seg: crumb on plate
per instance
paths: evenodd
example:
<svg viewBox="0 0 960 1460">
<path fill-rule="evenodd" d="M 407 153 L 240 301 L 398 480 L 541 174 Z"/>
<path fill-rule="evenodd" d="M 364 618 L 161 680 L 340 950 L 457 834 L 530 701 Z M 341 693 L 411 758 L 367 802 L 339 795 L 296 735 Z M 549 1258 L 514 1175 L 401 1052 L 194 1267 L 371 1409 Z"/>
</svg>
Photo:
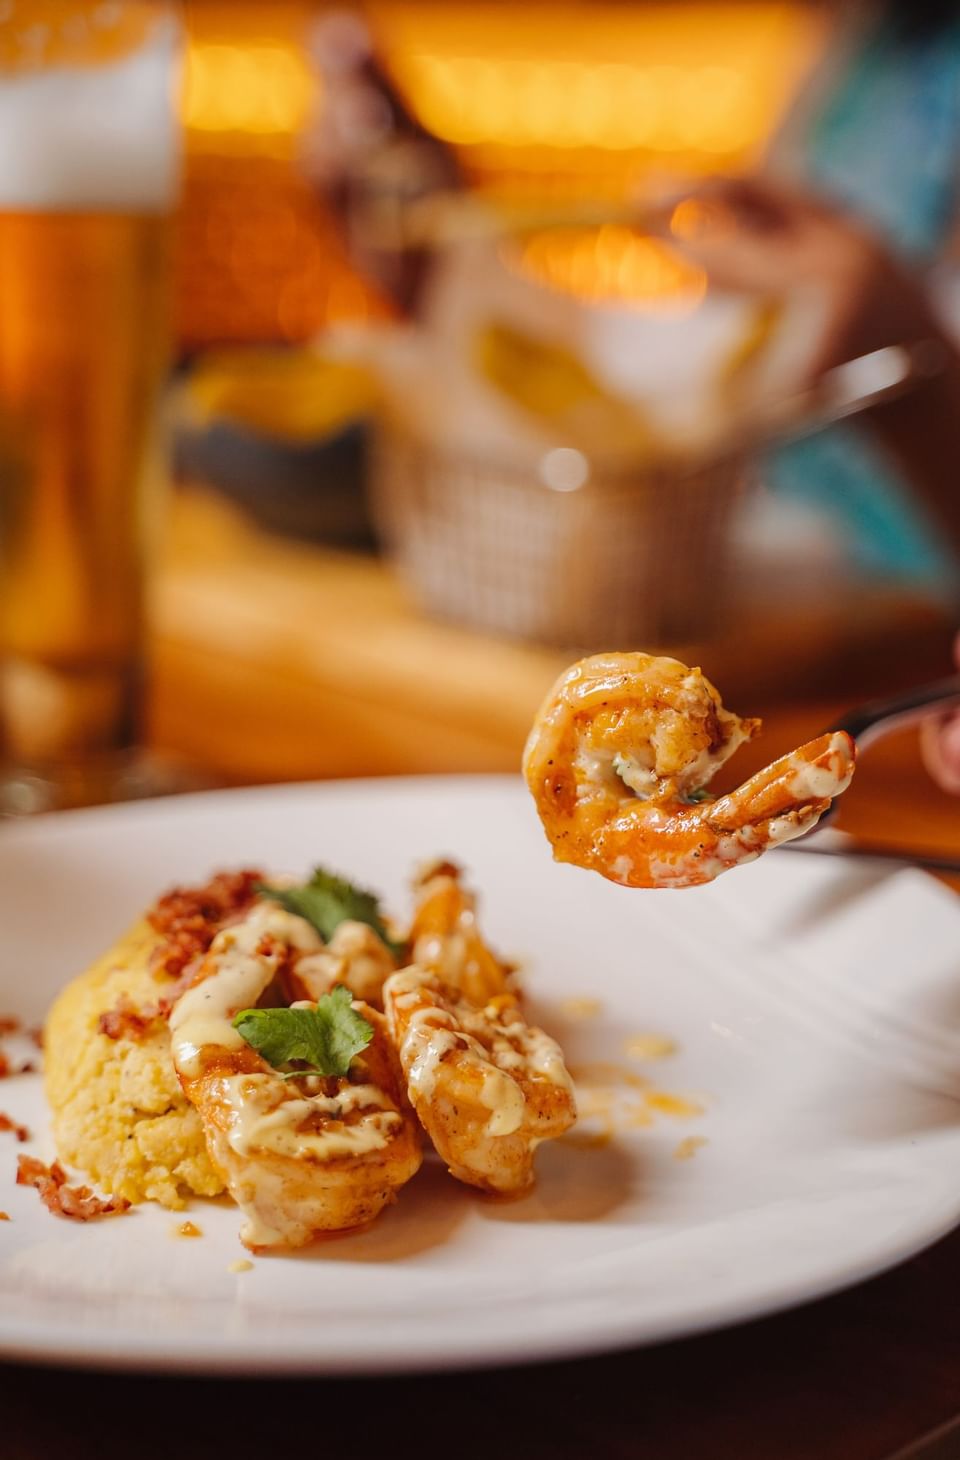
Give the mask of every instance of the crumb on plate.
<svg viewBox="0 0 960 1460">
<path fill-rule="evenodd" d="M 693 1157 L 700 1148 L 707 1144 L 707 1138 L 702 1136 L 689 1136 L 679 1142 L 674 1151 L 674 1158 L 678 1160 L 687 1160 Z"/>
<path fill-rule="evenodd" d="M 18 1160 L 16 1181 L 18 1185 L 32 1186 L 38 1191 L 44 1204 L 53 1214 L 82 1222 L 110 1215 L 122 1214 L 129 1209 L 130 1203 L 121 1197 L 99 1198 L 87 1186 L 73 1186 L 67 1183 L 66 1172 L 57 1160 L 49 1166 L 35 1158 L 21 1155 Z"/>
</svg>

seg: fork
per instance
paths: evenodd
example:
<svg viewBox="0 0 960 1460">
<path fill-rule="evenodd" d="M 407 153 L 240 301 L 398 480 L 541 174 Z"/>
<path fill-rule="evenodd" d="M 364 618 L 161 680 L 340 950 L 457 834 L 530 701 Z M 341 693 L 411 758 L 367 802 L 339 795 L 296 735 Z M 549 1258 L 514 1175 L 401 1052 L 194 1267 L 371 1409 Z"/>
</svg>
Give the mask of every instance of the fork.
<svg viewBox="0 0 960 1460">
<path fill-rule="evenodd" d="M 933 714 L 960 706 L 960 672 L 913 688 L 896 695 L 877 699 L 848 712 L 828 728 L 828 733 L 841 731 L 850 734 L 860 751 L 892 731 L 909 726 Z"/>
</svg>

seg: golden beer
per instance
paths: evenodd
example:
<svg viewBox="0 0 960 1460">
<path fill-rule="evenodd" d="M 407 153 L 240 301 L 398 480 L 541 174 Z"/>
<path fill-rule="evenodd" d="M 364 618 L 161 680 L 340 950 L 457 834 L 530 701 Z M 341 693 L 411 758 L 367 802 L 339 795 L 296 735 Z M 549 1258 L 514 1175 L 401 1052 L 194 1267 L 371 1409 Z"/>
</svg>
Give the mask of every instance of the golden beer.
<svg viewBox="0 0 960 1460">
<path fill-rule="evenodd" d="M 42 0 L 45 45 L 24 51 L 25 16 L 39 17 L 36 7 L 14 0 L 12 19 L 0 23 L 0 745 L 8 776 L 24 810 L 23 787 L 48 787 L 35 804 L 61 805 L 109 796 L 108 778 L 139 739 L 144 636 L 144 569 L 163 469 L 158 447 L 159 402 L 168 360 L 169 212 L 176 161 L 170 84 L 176 36 L 163 7 L 131 2 L 104 8 Z M 37 87 L 44 67 L 35 57 L 48 58 L 56 89 Z"/>
<path fill-rule="evenodd" d="M 7 756 L 23 766 L 53 762 L 122 749 L 135 743 L 143 617 L 143 567 L 159 465 L 156 439 L 157 405 L 166 363 L 168 226 L 161 217 L 40 213 L 0 214 L 0 643 L 3 649 L 0 690 Z"/>
</svg>

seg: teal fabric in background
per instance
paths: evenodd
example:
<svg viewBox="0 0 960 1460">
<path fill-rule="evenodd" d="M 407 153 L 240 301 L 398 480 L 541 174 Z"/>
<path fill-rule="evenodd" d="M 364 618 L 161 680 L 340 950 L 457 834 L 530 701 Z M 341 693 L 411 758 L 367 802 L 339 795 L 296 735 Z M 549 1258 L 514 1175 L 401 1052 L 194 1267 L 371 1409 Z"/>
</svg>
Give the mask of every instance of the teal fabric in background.
<svg viewBox="0 0 960 1460">
<path fill-rule="evenodd" d="M 859 213 L 902 255 L 923 271 L 940 256 L 954 223 L 960 158 L 960 21 L 952 21 L 929 36 L 906 39 L 888 23 L 875 25 L 841 68 L 800 143 L 802 178 L 812 189 Z M 936 530 L 895 468 L 855 426 L 833 428 L 774 452 L 764 466 L 770 488 L 828 511 L 845 534 L 853 559 L 867 568 L 957 591 L 958 564 L 938 542 Z"/>
</svg>

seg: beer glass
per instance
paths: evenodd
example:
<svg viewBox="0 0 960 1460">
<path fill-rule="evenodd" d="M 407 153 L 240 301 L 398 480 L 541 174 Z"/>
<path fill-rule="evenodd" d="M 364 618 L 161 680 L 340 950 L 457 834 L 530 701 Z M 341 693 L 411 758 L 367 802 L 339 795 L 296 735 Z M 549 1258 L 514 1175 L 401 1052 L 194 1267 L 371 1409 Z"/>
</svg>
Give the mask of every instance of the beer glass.
<svg viewBox="0 0 960 1460">
<path fill-rule="evenodd" d="M 0 810 L 27 812 L 133 794 L 144 666 L 144 571 L 163 475 L 158 439 L 160 397 L 167 363 L 170 218 L 178 174 L 178 132 L 175 103 L 180 31 L 173 8 L 146 0 L 0 0 L 0 755 Z"/>
</svg>

